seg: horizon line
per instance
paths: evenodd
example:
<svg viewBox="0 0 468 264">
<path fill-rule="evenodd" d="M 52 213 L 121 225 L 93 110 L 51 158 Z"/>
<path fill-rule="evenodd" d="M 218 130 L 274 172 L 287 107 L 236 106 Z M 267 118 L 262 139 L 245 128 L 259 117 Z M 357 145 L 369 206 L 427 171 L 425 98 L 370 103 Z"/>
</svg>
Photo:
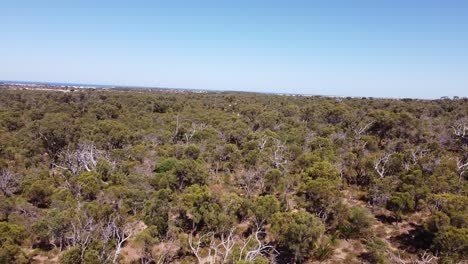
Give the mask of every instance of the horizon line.
<svg viewBox="0 0 468 264">
<path fill-rule="evenodd" d="M 350 95 L 316 94 L 297 93 L 277 92 L 251 91 L 245 90 L 213 89 L 169 87 L 163 87 L 144 85 L 143 86 L 137 85 L 106 84 L 86 83 L 64 82 L 45 81 L 16 80 L 0 80 L 0 85 L 4 84 L 17 85 L 45 85 L 55 87 L 70 87 L 84 89 L 96 88 L 99 89 L 110 89 L 114 88 L 129 89 L 153 89 L 170 90 L 189 91 L 220 92 L 247 93 L 271 95 L 296 96 L 307 96 L 311 97 L 315 96 L 320 97 L 345 98 L 356 98 L 354 99 L 363 98 L 382 99 L 399 100 L 405 99 L 420 100 L 432 100 L 455 99 L 467 99 L 468 97 L 460 96 L 442 96 L 438 98 L 428 98 L 406 97 L 385 97 Z"/>
</svg>

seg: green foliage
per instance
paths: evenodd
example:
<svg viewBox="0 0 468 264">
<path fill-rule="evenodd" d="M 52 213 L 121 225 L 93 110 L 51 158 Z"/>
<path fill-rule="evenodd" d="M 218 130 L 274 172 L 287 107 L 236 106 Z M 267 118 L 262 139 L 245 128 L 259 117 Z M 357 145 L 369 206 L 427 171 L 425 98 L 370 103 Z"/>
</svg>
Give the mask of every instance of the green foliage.
<svg viewBox="0 0 468 264">
<path fill-rule="evenodd" d="M 7 242 L 0 247 L 0 263 L 12 263 L 25 264 L 30 263 L 30 261 L 26 255 L 21 249 L 18 245 L 13 244 L 9 242 Z"/>
<path fill-rule="evenodd" d="M 367 238 L 371 235 L 372 225 L 374 221 L 372 216 L 369 211 L 365 208 L 359 207 L 352 207 L 346 220 L 342 222 L 339 226 L 339 230 L 341 234 L 347 238 Z"/>
<path fill-rule="evenodd" d="M 62 149 L 74 140 L 73 136 L 75 136 L 74 130 L 78 130 L 74 121 L 67 113 L 47 113 L 44 118 L 40 120 L 35 122 L 32 126 L 34 132 L 38 134 L 38 136 L 41 140 L 44 148 L 48 151 L 49 155 L 55 157 L 59 152 Z"/>
<path fill-rule="evenodd" d="M 50 233 L 49 225 L 45 219 L 41 219 L 41 220 L 36 221 L 31 227 L 35 237 L 38 242 L 39 245 L 45 247 L 43 246 L 48 246 L 50 237 L 49 235 Z"/>
<path fill-rule="evenodd" d="M 156 192 L 152 197 L 152 199 L 146 202 L 144 208 L 144 220 L 147 225 L 154 226 L 157 231 L 157 235 L 160 237 L 164 236 L 167 232 L 168 228 L 168 222 L 170 207 L 170 203 L 172 199 L 171 195 L 171 191 L 167 189 L 163 189 Z"/>
<path fill-rule="evenodd" d="M 438 232 L 434 240 L 434 249 L 436 252 L 440 252 L 445 256 L 449 256 L 456 260 L 460 260 L 464 258 L 468 255 L 468 228 L 457 228 L 450 226 L 445 226 Z"/>
<path fill-rule="evenodd" d="M 161 161 L 161 162 L 156 165 L 156 172 L 161 173 L 163 173 L 171 171 L 175 166 L 177 162 L 177 160 L 173 158 L 168 158 Z"/>
<path fill-rule="evenodd" d="M 84 172 L 81 174 L 75 179 L 77 184 L 81 190 L 81 194 L 84 199 L 89 201 L 92 200 L 96 199 L 97 196 L 101 188 L 101 180 L 99 175 L 95 172 Z"/>
<path fill-rule="evenodd" d="M 204 168 L 198 163 L 192 160 L 183 160 L 176 163 L 173 170 L 173 173 L 176 177 L 177 183 L 180 190 L 188 186 L 195 184 L 202 185 L 206 182 L 207 174 Z"/>
<path fill-rule="evenodd" d="M 26 233 L 26 231 L 24 227 L 9 223 L 5 222 L 0 222 L 0 245 L 4 245 L 8 242 L 15 244 L 21 244 L 25 237 Z"/>
<path fill-rule="evenodd" d="M 189 218 L 196 225 L 200 224 L 205 218 L 209 212 L 211 207 L 211 194 L 207 186 L 193 185 L 188 187 L 181 193 L 180 198 L 181 207 L 185 212 L 185 216 Z"/>
<path fill-rule="evenodd" d="M 276 191 L 282 190 L 284 187 L 284 180 L 283 175 L 281 171 L 277 169 L 270 169 L 265 175 L 264 186 L 265 184 L 265 191 L 268 193 L 272 193 Z"/>
<path fill-rule="evenodd" d="M 384 241 L 380 239 L 376 238 L 373 238 L 366 243 L 366 247 L 368 251 L 366 258 L 370 263 L 386 263 L 386 256 L 385 258 L 386 252 L 386 247 L 387 247 Z"/>
<path fill-rule="evenodd" d="M 46 180 L 40 180 L 33 182 L 31 186 L 29 186 L 26 190 L 26 196 L 28 197 L 28 201 L 32 203 L 34 205 L 41 208 L 45 208 L 49 206 L 51 202 L 50 198 L 53 192 L 53 189 L 51 185 L 50 186 L 51 182 Z"/>
<path fill-rule="evenodd" d="M 467 161 L 466 148 L 468 141 L 456 131 L 466 126 L 468 112 L 467 99 L 426 100 L 355 98 L 332 98 L 312 96 L 279 96 L 244 93 L 204 93 L 116 89 L 112 90 L 78 89 L 67 92 L 6 89 L 0 91 L 0 263 L 29 263 L 36 254 L 53 258 L 59 256 L 62 263 L 111 263 L 121 234 L 132 234 L 121 246 L 131 246 L 138 262 L 153 261 L 164 254 L 163 262 L 192 263 L 197 260 L 188 243 L 189 233 L 201 238 L 200 253 L 204 258 L 211 247 L 218 245 L 218 263 L 224 251 L 223 243 L 230 239 L 235 243 L 225 262 L 234 263 L 247 257 L 247 253 L 262 245 L 267 247 L 253 257 L 255 263 L 297 263 L 310 259 L 321 261 L 330 259 L 335 245 L 330 236 L 352 239 L 353 249 L 343 262 L 366 261 L 376 263 L 385 261 L 385 243 L 401 247 L 407 260 L 416 258 L 416 251 L 430 250 L 443 263 L 466 261 L 466 229 L 468 225 L 468 175 L 464 166 Z M 411 221 L 410 230 L 395 228 L 378 216 L 387 208 L 401 221 Z M 392 228 L 392 239 L 381 241 L 372 235 L 383 236 L 382 226 Z M 391 152 L 390 158 L 379 165 L 378 160 Z M 374 213 L 382 224 L 373 225 Z M 130 261 L 122 253 L 117 260 Z M 373 213 L 360 206 L 364 201 Z M 378 168 L 384 168 L 386 173 L 377 173 Z M 261 228 L 258 233 L 252 232 L 253 228 Z"/>
<path fill-rule="evenodd" d="M 253 214 L 255 218 L 255 221 L 259 224 L 267 223 L 270 219 L 276 212 L 280 211 L 280 203 L 276 197 L 272 195 L 264 195 L 266 196 L 261 196 L 256 199 L 253 204 L 252 208 Z"/>
<path fill-rule="evenodd" d="M 313 254 L 314 259 L 318 260 L 319 261 L 324 261 L 332 257 L 334 253 L 334 249 L 336 242 L 334 237 L 330 237 L 332 238 L 322 239 L 318 244 L 316 248 L 314 249 Z"/>
<path fill-rule="evenodd" d="M 299 195 L 300 195 L 303 206 L 310 212 L 317 213 L 330 211 L 333 207 L 339 200 L 340 195 L 338 182 L 334 181 L 331 181 L 325 178 L 317 178 L 316 180 L 306 179 L 305 183 L 301 186 Z"/>
<path fill-rule="evenodd" d="M 320 236 L 325 232 L 325 228 L 318 218 L 311 214 L 306 212 L 301 211 L 299 212 L 295 212 L 277 213 L 273 215 L 271 222 L 271 232 L 277 242 L 283 246 L 287 247 L 292 253 L 296 261 L 300 261 L 305 259 L 310 256 Z"/>
<path fill-rule="evenodd" d="M 102 180 L 105 181 L 109 180 L 111 176 L 112 171 L 112 167 L 111 166 L 106 160 L 102 159 L 98 160 L 96 168 L 97 173 L 100 175 Z"/>
<path fill-rule="evenodd" d="M 26 232 L 25 228 L 17 225 L 4 222 L 0 222 L 0 263 L 27 263 L 29 262 L 27 258 L 21 249 L 20 246 L 26 236 Z"/>
<path fill-rule="evenodd" d="M 402 193 L 403 192 L 395 192 L 390 198 L 387 204 L 387 208 L 392 211 L 396 213 L 397 217 L 398 216 L 402 213 L 407 213 L 415 210 L 415 203 L 414 198 L 410 193 L 406 192 Z"/>
<path fill-rule="evenodd" d="M 185 150 L 185 154 L 188 158 L 196 160 L 199 156 L 201 152 L 200 148 L 197 145 L 191 144 L 187 146 Z"/>
<path fill-rule="evenodd" d="M 306 174 L 307 176 L 313 178 L 311 179 L 324 178 L 328 180 L 335 180 L 339 178 L 339 171 L 332 165 L 328 162 L 324 161 L 322 162 L 317 162 L 312 165 L 313 166 L 308 169 L 307 168 Z"/>
<path fill-rule="evenodd" d="M 72 264 L 81 263 L 81 253 L 79 248 L 78 247 L 74 247 L 65 251 L 59 260 L 60 264 Z"/>
</svg>

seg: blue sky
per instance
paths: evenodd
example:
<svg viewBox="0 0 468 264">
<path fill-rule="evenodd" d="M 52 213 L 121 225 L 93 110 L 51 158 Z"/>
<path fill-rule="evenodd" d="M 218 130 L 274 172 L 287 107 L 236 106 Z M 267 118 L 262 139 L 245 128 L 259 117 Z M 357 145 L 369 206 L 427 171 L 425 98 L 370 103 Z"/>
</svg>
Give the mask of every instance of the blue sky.
<svg viewBox="0 0 468 264">
<path fill-rule="evenodd" d="M 109 84 L 270 92 L 362 96 L 437 98 L 441 96 L 468 96 L 468 1 L 436 0 L 370 0 L 276 1 L 272 0 L 196 1 L 169 0 L 165 1 L 105 1 L 0 0 L 0 80 L 19 80 Z"/>
</svg>

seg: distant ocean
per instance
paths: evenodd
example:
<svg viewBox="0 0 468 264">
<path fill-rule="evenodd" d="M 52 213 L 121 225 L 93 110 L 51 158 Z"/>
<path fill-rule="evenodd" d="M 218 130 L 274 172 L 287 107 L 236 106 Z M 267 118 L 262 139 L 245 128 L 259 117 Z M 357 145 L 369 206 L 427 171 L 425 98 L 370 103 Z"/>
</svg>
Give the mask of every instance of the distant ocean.
<svg viewBox="0 0 468 264">
<path fill-rule="evenodd" d="M 128 88 L 132 87 L 137 88 L 150 88 L 148 87 L 127 86 L 117 85 L 112 85 L 92 84 L 71 83 L 50 82 L 45 82 L 25 81 L 18 81 L 4 80 L 0 80 L 0 84 L 9 84 L 30 85 L 38 85 L 57 86 L 61 87 L 65 86 L 69 86 L 89 88 Z"/>
<path fill-rule="evenodd" d="M 316 96 L 339 97 L 344 97 L 337 95 L 329 95 L 309 94 L 291 93 L 271 92 L 253 91 L 231 90 L 200 89 L 196 88 L 178 88 L 160 87 L 142 86 L 120 85 L 112 85 L 94 84 L 72 83 L 50 82 L 28 81 L 18 81 L 4 80 L 0 80 L 0 84 L 5 84 L 28 85 L 42 85 L 60 87 L 66 87 L 89 88 L 125 88 L 152 89 L 175 90 L 183 91 L 202 92 L 219 92 L 250 93 L 267 94 L 272 95 L 295 96 Z"/>
</svg>

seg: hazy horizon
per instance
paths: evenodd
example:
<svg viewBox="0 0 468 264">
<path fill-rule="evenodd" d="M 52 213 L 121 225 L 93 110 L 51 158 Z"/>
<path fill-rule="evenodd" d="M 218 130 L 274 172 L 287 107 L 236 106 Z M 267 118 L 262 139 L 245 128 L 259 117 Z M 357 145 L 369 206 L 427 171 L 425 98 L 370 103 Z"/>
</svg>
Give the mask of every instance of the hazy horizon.
<svg viewBox="0 0 468 264">
<path fill-rule="evenodd" d="M 249 1 L 226 2 L 222 1 L 98 1 L 20 1 L 0 2 L 4 20 L 0 25 L 3 40 L 0 44 L 0 55 L 4 62 L 0 67 L 0 80 L 72 83 L 195 89 L 276 93 L 403 98 L 439 98 L 443 96 L 468 97 L 468 4 L 460 1 L 376 1 L 365 0 L 352 3 L 348 1 Z"/>
</svg>

